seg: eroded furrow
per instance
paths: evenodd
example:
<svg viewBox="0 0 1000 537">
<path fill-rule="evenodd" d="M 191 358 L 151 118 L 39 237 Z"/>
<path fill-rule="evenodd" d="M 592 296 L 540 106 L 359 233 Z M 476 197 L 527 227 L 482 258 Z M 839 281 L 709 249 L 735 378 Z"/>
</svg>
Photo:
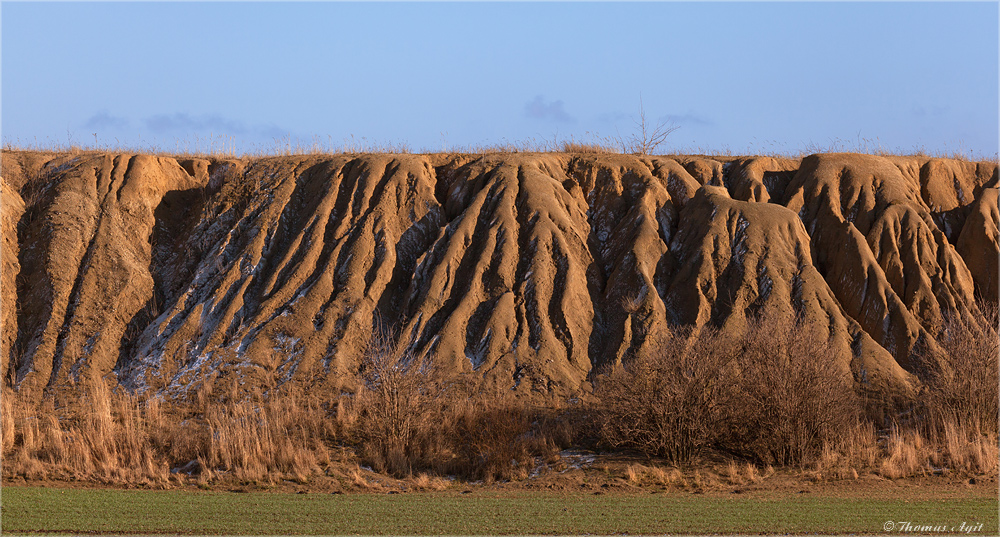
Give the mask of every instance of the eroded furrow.
<svg viewBox="0 0 1000 537">
<path fill-rule="evenodd" d="M 932 158 L 834 154 L 792 158 L 643 157 L 605 154 L 348 155 L 228 159 L 176 159 L 143 155 L 46 155 L 5 152 L 3 185 L 2 375 L 6 382 L 30 391 L 62 389 L 113 373 L 130 388 L 181 391 L 234 376 L 249 389 L 305 380 L 351 389 L 363 350 L 374 336 L 385 337 L 413 354 L 427 356 L 449 371 L 471 373 L 489 385 L 522 393 L 574 394 L 605 366 L 654 350 L 661 331 L 676 326 L 738 332 L 760 314 L 798 327 L 831 344 L 830 360 L 862 390 L 879 395 L 912 393 L 924 376 L 947 367 L 931 353 L 947 319 L 980 319 L 978 300 L 996 300 L 998 244 L 997 165 Z"/>
</svg>

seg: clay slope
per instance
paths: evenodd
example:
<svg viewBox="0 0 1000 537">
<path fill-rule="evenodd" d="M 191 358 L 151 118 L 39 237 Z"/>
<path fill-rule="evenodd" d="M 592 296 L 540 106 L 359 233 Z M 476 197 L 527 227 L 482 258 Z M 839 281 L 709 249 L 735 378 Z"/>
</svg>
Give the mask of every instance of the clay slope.
<svg viewBox="0 0 1000 537">
<path fill-rule="evenodd" d="M 932 353 L 943 322 L 950 316 L 980 317 L 976 296 L 997 300 L 997 165 L 924 158 L 834 154 L 795 159 L 546 154 L 450 155 L 340 155 L 231 160 L 88 154 L 3 153 L 2 370 L 5 382 L 38 393 L 112 375 L 131 388 L 177 391 L 235 376 L 246 386 L 269 387 L 290 381 L 350 388 L 363 346 L 375 336 L 384 337 L 455 372 L 468 372 L 499 388 L 563 395 L 579 392 L 600 368 L 651 348 L 662 328 L 678 325 L 713 326 L 736 332 L 764 310 L 829 342 L 832 360 L 866 392 L 910 392 L 924 375 L 943 367 Z"/>
</svg>

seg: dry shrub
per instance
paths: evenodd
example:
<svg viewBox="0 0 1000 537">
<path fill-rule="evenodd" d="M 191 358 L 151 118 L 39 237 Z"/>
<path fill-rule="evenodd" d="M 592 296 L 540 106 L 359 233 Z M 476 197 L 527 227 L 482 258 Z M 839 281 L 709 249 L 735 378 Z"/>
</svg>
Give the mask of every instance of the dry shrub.
<svg viewBox="0 0 1000 537">
<path fill-rule="evenodd" d="M 741 351 L 725 385 L 731 392 L 724 397 L 733 404 L 724 425 L 726 433 L 719 438 L 719 447 L 765 464 L 797 465 L 819 455 L 825 445 L 857 422 L 862 407 L 853 386 L 853 378 L 846 365 L 836 363 L 830 358 L 833 354 L 827 343 L 799 323 L 786 330 L 776 329 L 780 324 L 776 319 L 765 316 L 751 323 L 740 344 Z"/>
<path fill-rule="evenodd" d="M 551 445 L 544 437 L 534 434 L 530 412 L 526 405 L 512 396 L 479 396 L 461 409 L 454 420 L 455 451 L 458 457 L 452 467 L 457 473 L 476 479 L 482 479 L 488 481 L 526 478 L 533 466 L 534 455 L 551 451 Z"/>
<path fill-rule="evenodd" d="M 669 135 L 681 127 L 660 121 L 654 126 L 646 117 L 642 100 L 640 95 L 639 117 L 634 121 L 636 129 L 634 133 L 624 137 L 619 135 L 616 139 L 624 154 L 649 155 L 653 154 L 658 147 L 664 143 Z"/>
<path fill-rule="evenodd" d="M 378 472 L 386 472 L 397 477 L 411 476 L 416 472 L 433 472 L 489 481 L 525 478 L 533 467 L 534 457 L 549 454 L 557 450 L 555 437 L 564 441 L 573 433 L 542 411 L 507 393 L 482 391 L 468 378 L 444 375 L 428 358 L 416 358 L 386 343 L 390 338 L 376 337 L 363 356 L 356 395 L 338 402 L 338 419 L 345 428 L 362 461 Z"/>
<path fill-rule="evenodd" d="M 443 390 L 439 384 L 440 376 L 428 360 L 414 357 L 388 342 L 388 338 L 374 338 L 365 350 L 359 371 L 359 389 L 345 409 L 343 421 L 352 425 L 353 438 L 363 461 L 377 471 L 400 476 L 411 475 L 415 463 L 421 461 L 421 433 L 427 429 L 427 421 L 440 411 Z"/>
<path fill-rule="evenodd" d="M 997 306 L 996 302 L 982 302 L 977 305 L 983 317 L 963 319 L 956 317 L 946 319 L 942 333 L 938 338 L 947 366 L 943 372 L 933 376 L 928 380 L 919 410 L 931 434 L 943 435 L 948 424 L 977 431 L 984 435 L 997 435 L 1000 416 L 1000 385 L 998 381 L 998 363 Z"/>
<path fill-rule="evenodd" d="M 676 330 L 667 332 L 651 352 L 641 354 L 614 367 L 604 375 L 596 379 L 595 394 L 599 400 L 596 411 L 600 438 L 615 449 L 635 449 L 649 456 L 663 457 L 675 463 L 687 461 L 714 443 L 719 432 L 717 426 L 728 409 L 722 395 L 722 370 L 735 356 L 736 348 L 732 342 L 716 331 L 706 330 L 693 339 L 685 332 Z"/>
<path fill-rule="evenodd" d="M 849 372 L 830 362 L 830 350 L 798 325 L 788 331 L 774 330 L 777 322 L 766 317 L 749 323 L 744 336 L 736 337 L 706 328 L 692 338 L 680 330 L 669 331 L 653 351 L 626 361 L 598 380 L 596 394 L 599 399 L 600 430 L 603 440 L 615 448 L 629 448 L 676 462 L 685 462 L 711 446 L 766 464 L 797 464 L 820 453 L 824 444 L 858 419 L 859 406 Z"/>
</svg>

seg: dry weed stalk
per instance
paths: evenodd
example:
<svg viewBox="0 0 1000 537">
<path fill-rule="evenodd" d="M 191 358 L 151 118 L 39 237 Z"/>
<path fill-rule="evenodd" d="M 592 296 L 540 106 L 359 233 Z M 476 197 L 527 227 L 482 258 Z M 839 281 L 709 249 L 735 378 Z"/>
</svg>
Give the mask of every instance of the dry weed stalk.
<svg viewBox="0 0 1000 537">
<path fill-rule="evenodd" d="M 170 481 L 171 467 L 187 466 L 207 480 L 216 471 L 229 471 L 242 480 L 272 480 L 280 476 L 303 479 L 326 460 L 325 440 L 330 437 L 325 411 L 320 409 L 317 401 L 303 401 L 292 394 L 263 401 L 209 401 L 204 392 L 191 403 L 177 402 L 169 413 L 160 399 L 110 390 L 103 382 L 95 382 L 86 388 L 82 403 L 57 410 L 51 397 L 43 399 L 40 407 L 6 387 L 3 396 L 3 452 L 6 472 L 30 479 L 65 478 L 120 484 L 146 483 L 162 486 Z"/>
<path fill-rule="evenodd" d="M 974 430 L 983 435 L 997 435 L 1000 422 L 1000 386 L 997 379 L 1000 353 L 1000 343 L 997 332 L 998 307 L 996 302 L 979 301 L 976 308 L 984 315 L 967 319 L 952 317 L 946 319 L 939 340 L 948 369 L 932 377 L 927 384 L 927 392 L 920 409 L 930 434 L 944 434 L 948 424 Z"/>
</svg>

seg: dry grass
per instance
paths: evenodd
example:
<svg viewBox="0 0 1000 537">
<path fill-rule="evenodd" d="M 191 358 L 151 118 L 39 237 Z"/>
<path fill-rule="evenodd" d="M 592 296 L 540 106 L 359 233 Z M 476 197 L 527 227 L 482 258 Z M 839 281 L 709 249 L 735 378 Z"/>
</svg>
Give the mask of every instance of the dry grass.
<svg viewBox="0 0 1000 537">
<path fill-rule="evenodd" d="M 274 389 L 269 395 L 239 393 L 234 382 L 217 394 L 204 387 L 183 400 L 168 401 L 109 389 L 101 382 L 85 389 L 83 396 L 69 405 L 57 405 L 57 397 L 47 396 L 38 404 L 5 387 L 2 400 L 2 450 L 5 475 L 36 479 L 88 480 L 111 484 L 143 484 L 162 487 L 186 478 L 208 483 L 223 479 L 264 486 L 284 479 L 306 484 L 313 476 L 330 472 L 332 453 L 338 446 L 349 446 L 375 472 L 409 479 L 418 490 L 439 490 L 449 485 L 440 475 L 455 475 L 488 481 L 526 478 L 537 456 L 550 459 L 558 452 L 557 439 L 569 437 L 566 428 L 548 414 L 504 393 L 480 393 L 464 382 L 443 383 L 444 378 L 424 363 L 377 348 L 361 373 L 361 388 L 352 396 L 341 396 L 334 405 L 299 388 Z M 374 490 L 381 486 L 357 466 L 345 476 L 353 486 Z"/>
<path fill-rule="evenodd" d="M 289 137 L 277 138 L 268 143 L 247 144 L 230 135 L 214 134 L 175 140 L 155 146 L 138 140 L 134 143 L 101 141 L 95 139 L 93 143 L 78 143 L 71 139 L 65 142 L 50 140 L 40 141 L 4 140 L 3 151 L 25 151 L 74 155 L 111 153 L 146 154 L 169 157 L 222 159 L 241 158 L 263 158 L 285 156 L 349 154 L 417 154 L 450 153 L 480 155 L 514 153 L 628 154 L 653 155 L 671 133 L 676 130 L 676 126 L 661 123 L 654 126 L 643 118 L 640 105 L 640 119 L 635 121 L 635 132 L 606 137 L 587 131 L 579 142 L 572 136 L 567 140 L 530 138 L 465 145 L 445 145 L 435 150 L 424 148 L 416 151 L 405 141 L 384 141 L 351 135 L 341 140 L 334 140 L 332 136 L 314 136 L 307 140 Z M 812 143 L 795 147 L 787 143 L 771 140 L 755 141 L 741 151 L 728 146 L 709 148 L 676 148 L 662 155 L 697 155 L 727 159 L 766 155 L 780 158 L 799 159 L 811 154 L 842 152 L 887 156 L 941 158 L 972 162 L 980 161 L 999 163 L 998 154 L 977 154 L 961 147 L 931 150 L 921 147 L 909 149 L 888 147 L 878 139 L 858 137 L 854 140 L 836 138 L 825 144 Z"/>
<path fill-rule="evenodd" d="M 889 478 L 897 478 L 928 473 L 930 469 L 925 457 L 921 456 L 925 446 L 923 437 L 917 432 L 912 430 L 901 431 L 897 428 L 893 428 L 888 438 L 886 447 L 887 455 L 880 463 L 880 474 Z"/>
<path fill-rule="evenodd" d="M 569 153 L 600 154 L 614 154 L 619 153 L 618 149 L 610 146 L 598 143 L 584 143 L 572 141 L 567 141 L 562 144 L 562 152 Z"/>
<path fill-rule="evenodd" d="M 764 482 L 765 476 L 761 474 L 756 465 L 749 462 L 741 464 L 734 460 L 730 460 L 723 471 L 731 485 L 741 486 L 751 484 L 755 485 Z M 773 468 L 770 469 L 769 475 L 773 474 Z"/>
<path fill-rule="evenodd" d="M 623 477 L 629 484 L 636 486 L 648 486 L 673 487 L 686 488 L 689 484 L 682 471 L 675 466 L 668 469 L 656 465 L 648 466 L 640 464 L 630 464 L 626 466 Z"/>
<path fill-rule="evenodd" d="M 820 453 L 813 463 L 812 469 L 817 480 L 840 479 L 855 479 L 863 472 L 877 468 L 883 457 L 883 450 L 878 443 L 878 437 L 875 427 L 871 422 L 860 420 L 842 430 L 839 435 L 825 442 Z"/>
<path fill-rule="evenodd" d="M 112 392 L 101 382 L 87 388 L 82 400 L 70 407 L 56 408 L 54 398 L 46 398 L 39 407 L 8 388 L 3 393 L 3 451 L 5 473 L 32 479 L 48 478 L 98 481 L 103 483 L 164 485 L 171 480 L 171 469 L 212 477 L 227 472 L 240 481 L 264 482 L 282 478 L 304 480 L 329 458 L 324 442 L 330 435 L 329 421 L 316 400 L 303 400 L 301 395 L 289 394 L 264 400 L 172 402 L 169 407 L 156 397 L 148 398 L 120 391 Z"/>
<path fill-rule="evenodd" d="M 109 483 L 165 483 L 170 473 L 166 463 L 147 447 L 153 443 L 151 422 L 157 421 L 158 406 L 154 405 L 143 409 L 132 396 L 111 394 L 103 384 L 96 384 L 87 391 L 80 406 L 67 416 L 67 409 L 56 409 L 52 398 L 46 399 L 39 408 L 9 389 L 4 394 L 4 411 L 10 414 L 4 420 L 4 464 L 6 472 L 34 479 L 47 477 L 92 480 Z"/>
<path fill-rule="evenodd" d="M 326 413 L 315 400 L 310 400 L 295 393 L 266 400 L 211 407 L 205 416 L 209 439 L 205 451 L 199 454 L 208 468 L 231 472 L 240 481 L 258 482 L 270 480 L 272 476 L 285 476 L 299 482 L 305 482 L 311 474 L 320 472 L 320 466 L 329 462 L 329 455 L 325 440 L 333 438 L 333 432 L 326 417 Z"/>
<path fill-rule="evenodd" d="M 450 481 L 442 477 L 430 475 L 426 473 L 420 473 L 412 479 L 411 483 L 416 490 L 427 491 L 439 491 L 444 490 L 450 487 L 451 483 Z"/>
<path fill-rule="evenodd" d="M 264 485 L 286 478 L 303 484 L 319 473 L 342 475 L 347 485 L 366 490 L 383 489 L 374 474 L 390 474 L 421 490 L 441 490 L 451 485 L 444 475 L 487 481 L 524 479 L 534 467 L 536 459 L 555 461 L 561 448 L 596 443 L 667 459 L 673 468 L 629 464 L 623 477 L 636 486 L 673 486 L 698 490 L 724 483 L 734 487 L 758 483 L 775 473 L 774 467 L 796 468 L 818 480 L 855 479 L 868 472 L 894 479 L 931 474 L 992 475 L 998 474 L 996 336 L 988 321 L 982 325 L 949 323 L 942 341 L 949 369 L 929 383 L 905 417 L 885 431 L 863 414 L 843 373 L 824 365 L 825 347 L 806 339 L 802 330 L 772 332 L 765 317 L 736 339 L 707 329 L 694 336 L 679 332 L 670 335 L 654 353 L 633 358 L 596 380 L 596 403 L 540 408 L 504 392 L 483 391 L 469 378 L 447 376 L 426 361 L 377 343 L 365 355 L 354 395 L 323 395 L 290 385 L 266 394 L 241 392 L 234 381 L 216 392 L 204 387 L 182 401 L 132 394 L 100 384 L 82 387 L 77 394 L 48 395 L 38 403 L 5 386 L 0 400 L 0 441 L 5 476 L 164 486 L 188 478 L 205 484 L 222 478 Z M 703 468 L 684 473 L 677 467 L 710 452 L 734 455 L 714 473 Z M 334 454 L 346 450 L 355 454 L 336 462 L 357 460 L 373 469 L 331 470 Z"/>
</svg>

